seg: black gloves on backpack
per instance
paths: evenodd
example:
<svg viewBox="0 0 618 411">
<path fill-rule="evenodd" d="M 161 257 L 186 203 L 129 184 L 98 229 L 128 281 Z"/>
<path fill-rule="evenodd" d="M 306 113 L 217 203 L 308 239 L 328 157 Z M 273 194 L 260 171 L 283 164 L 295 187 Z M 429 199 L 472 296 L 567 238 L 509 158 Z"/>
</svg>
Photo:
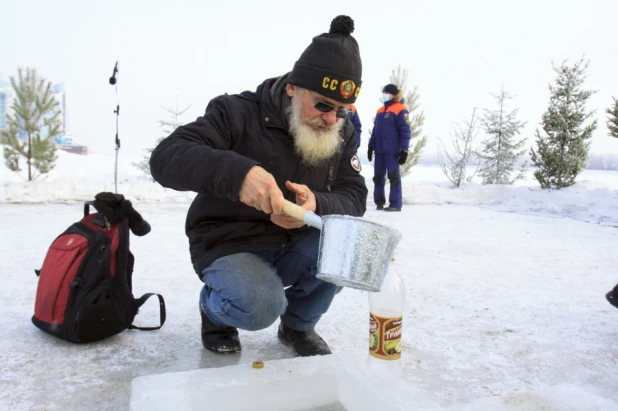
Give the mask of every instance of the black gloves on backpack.
<svg viewBox="0 0 618 411">
<path fill-rule="evenodd" d="M 151 231 L 151 227 L 149 223 L 145 220 L 142 217 L 133 207 L 131 202 L 128 200 L 124 200 L 121 204 L 123 209 L 129 220 L 129 228 L 135 235 L 139 236 L 143 236 L 147 234 Z"/>
<path fill-rule="evenodd" d="M 131 230 L 135 235 L 140 236 L 146 235 L 151 231 L 151 227 L 133 207 L 129 200 L 125 200 L 123 195 L 109 192 L 101 192 L 96 195 L 93 204 L 97 211 L 105 217 L 111 224 L 122 220 L 122 218 L 127 217 L 129 221 L 129 226 Z"/>
<path fill-rule="evenodd" d="M 125 215 L 122 209 L 121 203 L 125 200 L 123 195 L 109 192 L 102 192 L 95 195 L 95 200 L 93 204 L 96 210 L 106 218 L 111 223 L 119 222 Z"/>
<path fill-rule="evenodd" d="M 373 149 L 369 148 L 368 151 L 367 156 L 368 154 L 368 159 L 371 163 L 373 155 Z"/>
<path fill-rule="evenodd" d="M 399 158 L 399 162 L 398 160 L 399 165 L 404 165 L 407 159 L 408 155 L 409 154 L 407 150 L 401 150 L 397 155 Z"/>
</svg>

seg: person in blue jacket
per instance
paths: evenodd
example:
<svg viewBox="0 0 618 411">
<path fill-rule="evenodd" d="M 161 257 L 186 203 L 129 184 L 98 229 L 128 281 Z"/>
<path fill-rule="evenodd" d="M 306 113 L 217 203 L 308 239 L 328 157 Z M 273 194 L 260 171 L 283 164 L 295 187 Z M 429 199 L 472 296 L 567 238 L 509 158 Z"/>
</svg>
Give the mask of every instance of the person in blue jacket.
<svg viewBox="0 0 618 411">
<path fill-rule="evenodd" d="M 394 84 L 388 84 L 383 89 L 383 96 L 384 106 L 377 111 L 375 120 L 368 147 L 368 158 L 371 162 L 375 152 L 374 171 L 374 201 L 378 210 L 391 211 L 401 211 L 402 203 L 402 194 L 400 168 L 406 162 L 411 135 L 409 115 L 407 108 L 402 102 L 402 91 Z M 387 176 L 390 184 L 389 206 L 385 208 L 385 180 Z"/>
<path fill-rule="evenodd" d="M 351 122 L 356 133 L 357 145 L 357 151 L 360 146 L 362 126 L 360 121 L 356 107 L 354 105 L 350 105 L 349 110 L 350 110 L 350 114 L 349 118 Z"/>
</svg>

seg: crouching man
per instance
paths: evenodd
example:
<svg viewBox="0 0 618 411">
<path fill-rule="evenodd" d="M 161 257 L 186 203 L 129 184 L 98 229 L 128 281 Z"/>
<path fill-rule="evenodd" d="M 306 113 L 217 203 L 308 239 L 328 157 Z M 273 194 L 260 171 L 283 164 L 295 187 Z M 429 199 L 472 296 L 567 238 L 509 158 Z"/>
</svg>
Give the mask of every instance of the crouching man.
<svg viewBox="0 0 618 411">
<path fill-rule="evenodd" d="M 278 338 L 300 356 L 325 355 L 332 351 L 314 329 L 341 288 L 316 278 L 320 232 L 281 212 L 284 198 L 320 215 L 335 214 L 362 216 L 366 208 L 367 187 L 361 174 L 354 128 L 347 119 L 349 106 L 356 101 L 361 85 L 362 67 L 357 41 L 351 36 L 354 26 L 352 18 L 340 15 L 332 21 L 330 32 L 315 36 L 288 74 L 262 82 L 255 92 L 246 91 L 237 95 L 222 95 L 211 100 L 204 115 L 194 122 L 178 128 L 155 148 L 150 159 L 151 175 L 164 187 L 197 193 L 185 220 L 193 266 L 203 283 L 199 304 L 202 321 L 201 337 L 205 348 L 216 353 L 235 353 L 241 350 L 238 329 L 253 331 L 268 327 L 279 318 Z"/>
</svg>

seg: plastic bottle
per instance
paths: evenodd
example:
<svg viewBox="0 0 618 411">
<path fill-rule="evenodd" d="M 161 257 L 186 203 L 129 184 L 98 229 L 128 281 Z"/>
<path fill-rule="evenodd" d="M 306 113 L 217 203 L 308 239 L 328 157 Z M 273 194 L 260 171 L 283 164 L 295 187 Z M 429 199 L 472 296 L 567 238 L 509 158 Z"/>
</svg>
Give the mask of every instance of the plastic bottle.
<svg viewBox="0 0 618 411">
<path fill-rule="evenodd" d="M 403 281 L 396 269 L 393 257 L 390 263 L 380 291 L 376 292 L 369 292 L 370 319 L 369 330 L 369 353 L 367 364 L 370 373 L 375 375 L 382 379 L 394 380 L 403 376 L 403 362 L 401 358 L 403 314 L 405 305 L 405 286 Z"/>
</svg>

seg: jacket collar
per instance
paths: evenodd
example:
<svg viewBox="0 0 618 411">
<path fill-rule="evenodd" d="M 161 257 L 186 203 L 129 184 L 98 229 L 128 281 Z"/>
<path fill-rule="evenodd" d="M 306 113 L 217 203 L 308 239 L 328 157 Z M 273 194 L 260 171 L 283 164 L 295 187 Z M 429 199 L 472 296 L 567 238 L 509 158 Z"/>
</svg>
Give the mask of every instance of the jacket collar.
<svg viewBox="0 0 618 411">
<path fill-rule="evenodd" d="M 256 95 L 260 109 L 261 121 L 267 127 L 275 127 L 283 129 L 287 131 L 288 127 L 287 117 L 285 113 L 286 108 L 291 104 L 291 100 L 285 90 L 287 74 L 280 77 L 265 80 L 256 90 Z"/>
<path fill-rule="evenodd" d="M 399 103 L 399 101 L 395 101 L 395 99 L 392 99 L 384 103 L 384 105 L 385 109 L 395 104 L 395 103 Z"/>
</svg>

